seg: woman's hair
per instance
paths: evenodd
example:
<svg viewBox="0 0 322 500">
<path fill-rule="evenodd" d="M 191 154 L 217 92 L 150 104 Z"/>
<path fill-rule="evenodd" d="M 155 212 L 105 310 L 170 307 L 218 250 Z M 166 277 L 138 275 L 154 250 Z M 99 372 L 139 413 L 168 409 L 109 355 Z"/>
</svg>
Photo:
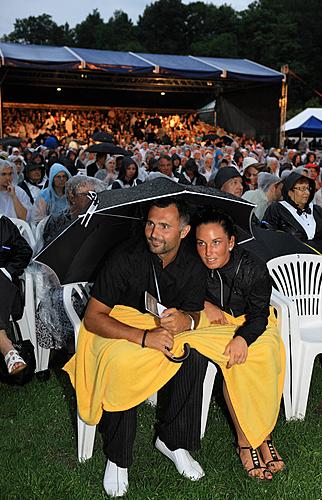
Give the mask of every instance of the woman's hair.
<svg viewBox="0 0 322 500">
<path fill-rule="evenodd" d="M 227 214 L 221 210 L 211 207 L 206 207 L 198 211 L 194 217 L 193 222 L 196 229 L 199 225 L 213 223 L 220 225 L 224 231 L 227 235 L 229 239 L 233 236 L 236 236 L 236 228 L 233 219 Z"/>
<path fill-rule="evenodd" d="M 133 179 L 137 178 L 138 174 L 138 166 L 135 161 L 131 158 L 127 156 L 125 157 L 123 157 L 121 165 L 119 170 L 118 179 L 124 181 L 125 179 L 127 167 L 133 164 L 135 166 L 136 170 L 135 177 L 134 175 Z"/>
</svg>

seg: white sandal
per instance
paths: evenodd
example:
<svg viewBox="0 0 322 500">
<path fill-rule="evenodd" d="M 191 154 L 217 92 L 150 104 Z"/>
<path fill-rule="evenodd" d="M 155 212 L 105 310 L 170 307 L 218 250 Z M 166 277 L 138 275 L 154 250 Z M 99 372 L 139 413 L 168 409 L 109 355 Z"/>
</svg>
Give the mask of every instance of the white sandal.
<svg viewBox="0 0 322 500">
<path fill-rule="evenodd" d="M 7 366 L 8 372 L 11 375 L 16 374 L 25 369 L 27 365 L 16 349 L 13 349 L 9 350 L 4 358 Z"/>
</svg>

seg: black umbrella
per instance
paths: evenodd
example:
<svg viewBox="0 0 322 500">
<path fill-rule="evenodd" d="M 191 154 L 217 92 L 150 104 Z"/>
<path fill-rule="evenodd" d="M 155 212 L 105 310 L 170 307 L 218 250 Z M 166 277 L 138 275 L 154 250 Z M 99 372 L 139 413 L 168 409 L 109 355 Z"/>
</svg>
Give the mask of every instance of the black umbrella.
<svg viewBox="0 0 322 500">
<path fill-rule="evenodd" d="M 213 134 L 211 133 L 209 134 L 205 134 L 207 135 L 203 136 L 202 140 L 204 141 L 208 140 L 213 141 L 219 138 L 219 136 L 218 135 L 213 133 Z"/>
<path fill-rule="evenodd" d="M 9 146 L 18 147 L 23 142 L 27 140 L 25 139 L 9 136 L 1 139 L 0 140 L 0 144 L 1 144 L 5 147 Z"/>
<path fill-rule="evenodd" d="M 142 229 L 145 216 L 149 201 L 172 196 L 183 197 L 194 211 L 201 206 L 212 205 L 225 211 L 237 222 L 241 233 L 240 241 L 244 241 L 252 238 L 249 222 L 254 205 L 244 200 L 211 188 L 200 186 L 192 186 L 182 185 L 165 178 L 157 178 L 152 181 L 148 181 L 134 188 L 104 191 L 97 195 L 97 205 L 92 204 L 86 216 L 81 216 L 36 256 L 35 260 L 49 266 L 57 275 L 61 284 L 88 281 L 93 281 L 97 271 L 109 250 L 121 241 Z"/>
<path fill-rule="evenodd" d="M 102 142 L 113 143 L 114 141 L 114 137 L 110 134 L 105 133 L 107 132 L 100 131 L 99 132 L 95 132 L 92 137 L 93 140 L 97 142 Z"/>
<path fill-rule="evenodd" d="M 220 137 L 221 141 L 226 145 L 230 146 L 233 142 L 235 140 L 231 137 L 227 135 L 225 135 Z"/>
<path fill-rule="evenodd" d="M 254 226 L 253 231 L 254 239 L 241 244 L 245 247 L 266 262 L 272 259 L 280 256 L 293 254 L 295 253 L 304 254 L 302 253 L 310 254 L 319 253 L 301 241 L 290 234 L 285 232 L 262 228 L 259 226 Z"/>
<path fill-rule="evenodd" d="M 94 144 L 90 146 L 87 150 L 88 152 L 99 153 L 107 153 L 111 155 L 121 155 L 126 156 L 131 154 L 126 150 L 109 142 L 101 142 L 103 143 Z"/>
</svg>

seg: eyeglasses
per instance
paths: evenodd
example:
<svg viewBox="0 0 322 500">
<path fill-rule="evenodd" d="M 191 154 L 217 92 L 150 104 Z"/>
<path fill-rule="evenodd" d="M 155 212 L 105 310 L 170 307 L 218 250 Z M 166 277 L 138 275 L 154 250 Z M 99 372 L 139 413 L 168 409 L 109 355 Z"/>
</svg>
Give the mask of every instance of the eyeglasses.
<svg viewBox="0 0 322 500">
<path fill-rule="evenodd" d="M 306 192 L 311 192 L 311 189 L 308 187 L 301 187 L 303 188 L 298 187 L 294 187 L 293 190 L 294 191 L 296 190 L 303 193 Z"/>
</svg>

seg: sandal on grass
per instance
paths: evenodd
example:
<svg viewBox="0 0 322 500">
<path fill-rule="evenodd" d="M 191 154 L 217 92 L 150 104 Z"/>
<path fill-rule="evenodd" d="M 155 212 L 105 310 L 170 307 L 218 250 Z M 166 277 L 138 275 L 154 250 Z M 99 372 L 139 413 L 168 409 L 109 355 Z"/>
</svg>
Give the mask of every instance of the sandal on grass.
<svg viewBox="0 0 322 500">
<path fill-rule="evenodd" d="M 267 468 L 260 465 L 260 460 L 257 449 L 251 448 L 253 447 L 247 446 L 243 447 L 238 445 L 237 448 L 237 453 L 240 457 L 241 450 L 245 450 L 243 449 L 249 450 L 251 460 L 252 460 L 253 467 L 252 467 L 248 469 L 244 466 L 245 469 L 249 476 L 260 480 L 271 480 L 273 476 L 272 475 L 271 471 Z M 249 473 L 254 470 L 262 470 L 264 478 L 256 475 L 254 476 Z"/>
<path fill-rule="evenodd" d="M 25 369 L 27 365 L 16 349 L 12 349 L 7 352 L 7 353 L 4 359 L 6 363 L 9 375 L 13 375 L 18 373 L 24 369 Z"/>
<path fill-rule="evenodd" d="M 265 462 L 266 467 L 270 470 L 271 473 L 275 473 L 279 472 L 283 470 L 285 466 L 284 466 L 280 469 L 275 469 L 274 464 L 277 462 L 282 462 L 284 463 L 283 459 L 279 458 L 277 456 L 275 448 L 274 448 L 272 440 L 264 440 L 263 444 L 266 444 L 270 453 L 271 457 L 270 461 Z"/>
</svg>

